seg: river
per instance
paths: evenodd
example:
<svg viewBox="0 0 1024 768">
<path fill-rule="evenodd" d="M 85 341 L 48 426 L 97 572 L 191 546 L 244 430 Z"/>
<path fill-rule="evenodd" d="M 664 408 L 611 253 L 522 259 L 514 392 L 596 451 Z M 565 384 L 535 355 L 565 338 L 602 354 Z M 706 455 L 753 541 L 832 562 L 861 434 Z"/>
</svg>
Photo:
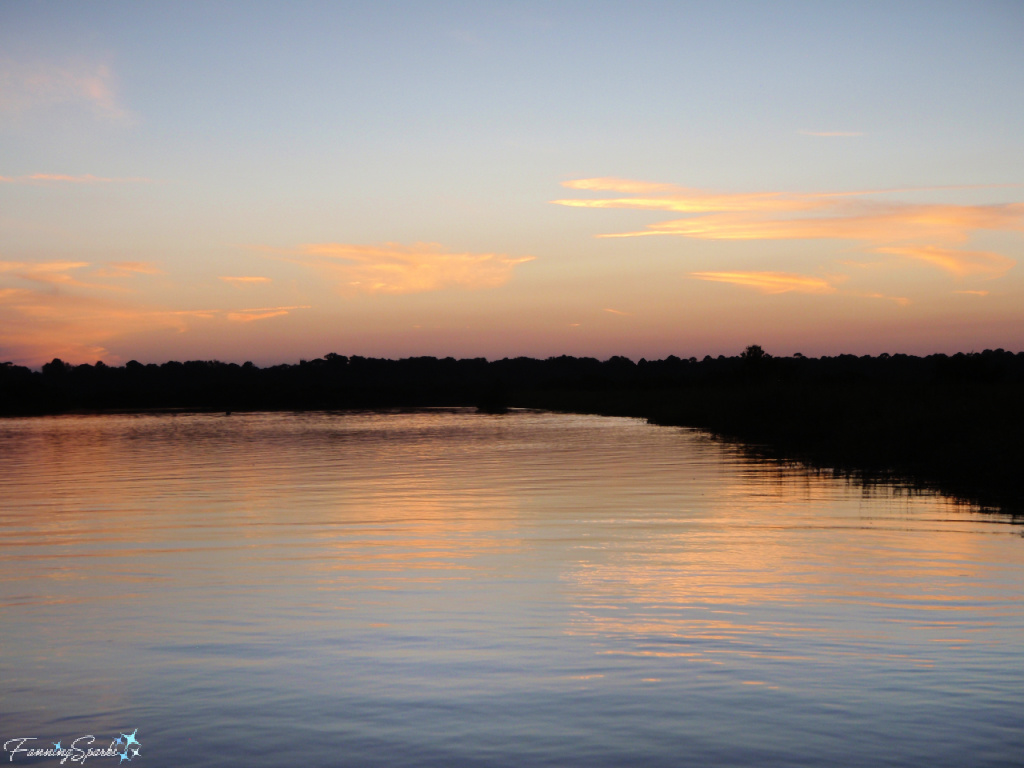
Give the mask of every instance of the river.
<svg viewBox="0 0 1024 768">
<path fill-rule="evenodd" d="M 500 416 L 440 408 L 408 412 L 101 415 L 0 420 L 0 759 L 23 765 L 55 765 L 72 746 L 112 747 L 87 764 L 298 766 L 1020 766 L 1024 747 L 1024 529 L 1010 517 L 980 512 L 941 497 L 883 485 L 867 488 L 839 476 L 761 460 L 695 431 L 651 426 L 638 420 L 522 411 Z"/>
</svg>

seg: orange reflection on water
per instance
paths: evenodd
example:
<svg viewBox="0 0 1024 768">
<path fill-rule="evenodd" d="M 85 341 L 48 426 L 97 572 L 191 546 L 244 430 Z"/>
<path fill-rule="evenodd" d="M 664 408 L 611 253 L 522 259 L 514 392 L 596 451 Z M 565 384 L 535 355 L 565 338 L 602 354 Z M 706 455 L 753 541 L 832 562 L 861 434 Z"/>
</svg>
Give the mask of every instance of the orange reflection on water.
<svg viewBox="0 0 1024 768">
<path fill-rule="evenodd" d="M 600 654 L 731 665 L 757 663 L 847 664 L 853 658 L 920 668 L 932 667 L 951 646 L 968 644 L 989 632 L 1012 588 L 978 589 L 993 578 L 988 562 L 1003 562 L 1008 537 L 980 535 L 964 510 L 933 496 L 905 496 L 885 487 L 859 492 L 834 478 L 763 465 L 733 474 L 732 481 L 704 485 L 701 510 L 682 503 L 673 522 L 647 520 L 626 539 L 609 540 L 586 549 L 563 577 L 575 586 L 576 606 L 568 631 L 596 639 Z"/>
<path fill-rule="evenodd" d="M 779 686 L 798 670 L 868 663 L 915 669 L 941 665 L 951 650 L 994 641 L 1001 615 L 1011 625 L 1021 610 L 1012 571 L 1018 540 L 933 496 L 903 496 L 884 486 L 870 491 L 836 477 L 750 459 L 743 451 L 681 430 L 651 427 L 639 421 L 535 414 L 490 418 L 467 413 L 412 414 L 215 414 L 112 416 L 9 421 L 0 428 L 0 479 L 11 503 L 4 514 L 3 605 L 14 610 L 88 612 L 93 638 L 163 646 L 247 642 L 249 627 L 265 627 L 247 663 L 265 664 L 264 646 L 272 641 L 290 649 L 305 633 L 341 639 L 360 632 L 383 638 L 432 642 L 439 637 L 546 631 L 582 644 L 589 661 L 552 675 L 594 686 L 611 684 L 626 666 L 635 679 L 671 684 L 686 666 L 730 675 L 734 685 Z M 53 620 L 41 638 L 46 658 L 75 649 L 80 627 Z"/>
</svg>

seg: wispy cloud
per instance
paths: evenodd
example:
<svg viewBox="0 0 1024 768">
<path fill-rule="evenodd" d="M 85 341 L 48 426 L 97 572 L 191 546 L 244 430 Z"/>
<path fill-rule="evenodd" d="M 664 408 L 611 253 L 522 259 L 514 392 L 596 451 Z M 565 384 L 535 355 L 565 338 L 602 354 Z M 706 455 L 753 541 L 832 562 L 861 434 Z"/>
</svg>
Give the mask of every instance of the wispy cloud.
<svg viewBox="0 0 1024 768">
<path fill-rule="evenodd" d="M 248 323 L 280 317 L 310 306 L 280 306 L 243 308 L 177 309 L 138 300 L 122 285 L 125 278 L 161 274 L 161 270 L 149 262 L 125 261 L 96 265 L 83 261 L 55 261 L 48 262 L 0 261 L 0 360 L 13 360 L 24 364 L 37 365 L 55 357 L 74 362 L 91 362 L 97 359 L 112 360 L 107 345 L 124 335 L 172 331 L 184 332 L 207 328 L 209 323 Z M 99 278 L 107 278 L 113 281 L 105 284 Z"/>
<path fill-rule="evenodd" d="M 0 58 L 0 114 L 15 115 L 48 106 L 62 104 L 79 104 L 89 108 L 97 118 L 119 122 L 131 122 L 132 115 L 120 102 L 117 95 L 116 77 L 111 67 L 105 63 L 89 62 L 67 62 L 63 64 L 19 62 L 9 58 Z"/>
<path fill-rule="evenodd" d="M 765 293 L 772 294 L 791 292 L 806 293 L 834 293 L 838 289 L 830 282 L 822 278 L 791 273 L 747 271 L 730 271 L 726 272 L 692 272 L 689 276 L 702 280 L 728 283 L 753 288 Z"/>
<path fill-rule="evenodd" d="M 510 280 L 514 267 L 532 260 L 533 256 L 517 257 L 491 253 L 452 253 L 435 243 L 360 245 L 337 243 L 300 245 L 287 259 L 314 268 L 330 277 L 343 292 L 378 294 L 405 294 L 456 288 L 473 290 L 497 287 Z"/>
<path fill-rule="evenodd" d="M 227 320 L 233 322 L 240 322 L 245 323 L 289 315 L 293 310 L 308 309 L 312 308 L 308 305 L 300 306 L 272 307 L 268 308 L 246 309 L 229 312 L 225 314 Z"/>
<path fill-rule="evenodd" d="M 689 213 L 701 213 L 730 211 L 745 212 L 759 211 L 763 212 L 802 211 L 808 210 L 808 201 L 805 196 L 795 196 L 778 193 L 725 194 L 667 184 L 651 183 L 613 178 L 596 178 L 564 182 L 564 187 L 589 191 L 612 191 L 634 196 L 599 199 L 562 199 L 551 201 L 555 204 L 571 207 L 596 208 L 617 208 L 659 210 Z M 819 207 L 826 207 L 829 203 L 822 201 Z"/>
<path fill-rule="evenodd" d="M 83 185 L 102 184 L 151 183 L 153 180 L 143 177 L 102 177 L 89 174 L 80 175 L 50 174 L 38 173 L 13 177 L 9 176 L 0 176 L 0 183 L 13 184 L 32 184 L 36 185 L 51 184 L 79 184 Z"/>
<path fill-rule="evenodd" d="M 999 277 L 1014 265 L 1014 260 L 998 253 L 957 250 L 948 246 L 966 242 L 974 232 L 982 230 L 1024 232 L 1024 203 L 980 205 L 931 204 L 870 200 L 865 197 L 894 190 L 877 190 L 837 193 L 723 193 L 620 179 L 598 178 L 565 182 L 564 187 L 589 191 L 614 192 L 627 195 L 592 199 L 563 199 L 551 201 L 558 205 L 589 208 L 618 208 L 681 212 L 689 216 L 651 224 L 644 230 L 602 234 L 597 237 L 624 238 L 654 236 L 670 236 L 714 240 L 797 240 L 826 239 L 849 240 L 869 244 L 871 252 L 895 255 L 925 263 L 959 276 Z"/>
<path fill-rule="evenodd" d="M 972 231 L 982 229 L 1024 231 L 1024 205 L 989 206 L 911 205 L 860 202 L 849 204 L 839 202 L 829 207 L 834 210 L 847 209 L 845 215 L 804 218 L 769 218 L 748 213 L 732 214 L 727 213 L 656 223 L 644 231 L 599 235 L 599 237 L 625 237 L 673 235 L 699 239 L 724 240 L 840 239 L 877 243 L 918 241 L 922 246 L 935 241 L 950 243 L 966 241 Z"/>
<path fill-rule="evenodd" d="M 1014 266 L 1014 260 L 1004 255 L 995 252 L 965 251 L 946 249 L 933 246 L 915 246 L 913 247 L 892 247 L 874 249 L 880 253 L 898 255 L 926 262 L 960 277 L 969 276 L 977 276 L 987 278 L 996 278 L 1002 276 Z"/>
<path fill-rule="evenodd" d="M 190 330 L 186 320 L 226 320 L 230 322 L 249 322 L 277 317 L 285 316 L 296 310 L 312 309 L 312 305 L 294 305 L 290 306 L 232 309 L 224 309 L 220 308 L 180 310 L 159 309 L 139 312 L 138 316 L 164 323 L 168 322 L 180 332 Z"/>
<path fill-rule="evenodd" d="M 60 286 L 95 287 L 95 285 L 81 281 L 74 273 L 91 266 L 89 262 L 56 261 L 39 263 L 0 261 L 0 273 L 22 280 L 54 287 Z"/>
<path fill-rule="evenodd" d="M 818 137 L 860 137 L 864 135 L 864 132 L 854 131 L 817 131 L 801 130 L 797 132 L 802 135 Z"/>
<path fill-rule="evenodd" d="M 569 180 L 562 183 L 565 188 L 593 191 L 616 191 L 629 194 L 667 193 L 673 193 L 682 189 L 676 185 L 667 183 L 648 182 L 610 177 L 599 177 L 585 179 Z"/>
<path fill-rule="evenodd" d="M 96 282 L 97 279 L 123 278 L 163 274 L 161 269 L 149 262 L 122 261 L 96 265 L 89 262 L 63 261 L 37 262 L 22 262 L 0 261 L 0 275 L 19 280 L 48 286 L 52 289 L 63 287 L 121 291 L 126 289 L 123 283 L 111 284 Z"/>
<path fill-rule="evenodd" d="M 221 276 L 219 279 L 237 287 L 242 287 L 265 284 L 268 284 L 272 282 L 271 278 L 259 276 Z"/>
<path fill-rule="evenodd" d="M 211 323 L 249 323 L 285 316 L 309 306 L 268 307 L 236 310 L 218 309 L 183 310 L 157 309 L 131 302 L 69 294 L 56 295 L 48 291 L 0 288 L 0 360 L 13 360 L 21 364 L 38 365 L 55 357 L 78 363 L 101 359 L 114 363 L 118 359 L 109 352 L 108 345 L 128 333 L 134 334 L 167 331 L 187 332 Z"/>
<path fill-rule="evenodd" d="M 72 291 L 56 291 L 34 288 L 0 288 L 0 359 L 13 360 L 21 364 L 38 365 L 55 357 L 74 362 L 90 362 L 100 359 L 112 359 L 105 343 L 129 329 L 133 331 L 145 331 L 174 326 L 174 322 L 165 318 L 162 323 L 145 311 L 129 303 L 103 296 L 97 298 Z"/>
<path fill-rule="evenodd" d="M 694 272 L 689 275 L 697 279 L 731 284 L 756 290 L 765 294 L 799 293 L 808 294 L 839 294 L 858 297 L 891 301 L 901 306 L 907 306 L 910 302 L 909 298 L 874 292 L 862 292 L 851 290 L 842 290 L 837 286 L 847 280 L 845 275 L 834 275 L 827 278 L 792 273 L 748 271 L 731 271 L 729 272 Z"/>
<path fill-rule="evenodd" d="M 911 303 L 909 297 L 893 296 L 881 293 L 858 293 L 854 292 L 852 295 L 868 298 L 879 299 L 893 302 L 900 306 L 906 306 Z"/>
<path fill-rule="evenodd" d="M 632 316 L 633 313 L 619 310 L 611 308 L 606 308 L 602 311 L 609 313 L 620 316 Z"/>
<path fill-rule="evenodd" d="M 957 290 L 953 293 L 960 294 L 971 295 L 983 297 L 989 295 L 989 291 L 985 290 Z"/>
<path fill-rule="evenodd" d="M 94 273 L 97 277 L 108 278 L 117 278 L 132 277 L 140 275 L 148 276 L 165 274 L 162 270 L 151 262 L 129 261 L 121 261 L 117 262 L 110 262 L 97 268 Z"/>
</svg>

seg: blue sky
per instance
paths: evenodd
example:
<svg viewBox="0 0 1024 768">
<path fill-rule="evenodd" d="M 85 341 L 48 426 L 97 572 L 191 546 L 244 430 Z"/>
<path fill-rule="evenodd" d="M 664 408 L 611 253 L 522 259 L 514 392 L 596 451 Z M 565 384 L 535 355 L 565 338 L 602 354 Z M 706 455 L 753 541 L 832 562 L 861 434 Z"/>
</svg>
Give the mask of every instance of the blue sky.
<svg viewBox="0 0 1024 768">
<path fill-rule="evenodd" d="M 25 2 L 0 5 L 0 358 L 35 364 L 58 355 L 76 362 L 205 358 L 271 363 L 325 354 L 486 356 L 570 354 L 646 356 L 732 354 L 755 342 L 778 354 L 926 352 L 1024 347 L 1024 207 L 1024 5 L 1015 2 L 929 3 L 80 3 Z"/>
</svg>

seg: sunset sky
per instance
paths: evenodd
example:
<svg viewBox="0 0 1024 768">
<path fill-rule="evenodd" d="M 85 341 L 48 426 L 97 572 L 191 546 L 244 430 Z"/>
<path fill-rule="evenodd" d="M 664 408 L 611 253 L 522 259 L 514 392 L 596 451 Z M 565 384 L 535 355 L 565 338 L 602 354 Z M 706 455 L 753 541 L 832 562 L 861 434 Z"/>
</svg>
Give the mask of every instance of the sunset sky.
<svg viewBox="0 0 1024 768">
<path fill-rule="evenodd" d="M 643 357 L 733 355 L 754 342 L 776 355 L 914 353 L 1024 348 L 1024 4 L 1017 0 L 969 2 L 319 2 L 275 3 L 3 2 L 0 6 L 0 359 L 35 366 L 56 357 L 75 363 L 205 359 L 272 364 L 325 355 L 486 357 L 571 355 Z"/>
</svg>

